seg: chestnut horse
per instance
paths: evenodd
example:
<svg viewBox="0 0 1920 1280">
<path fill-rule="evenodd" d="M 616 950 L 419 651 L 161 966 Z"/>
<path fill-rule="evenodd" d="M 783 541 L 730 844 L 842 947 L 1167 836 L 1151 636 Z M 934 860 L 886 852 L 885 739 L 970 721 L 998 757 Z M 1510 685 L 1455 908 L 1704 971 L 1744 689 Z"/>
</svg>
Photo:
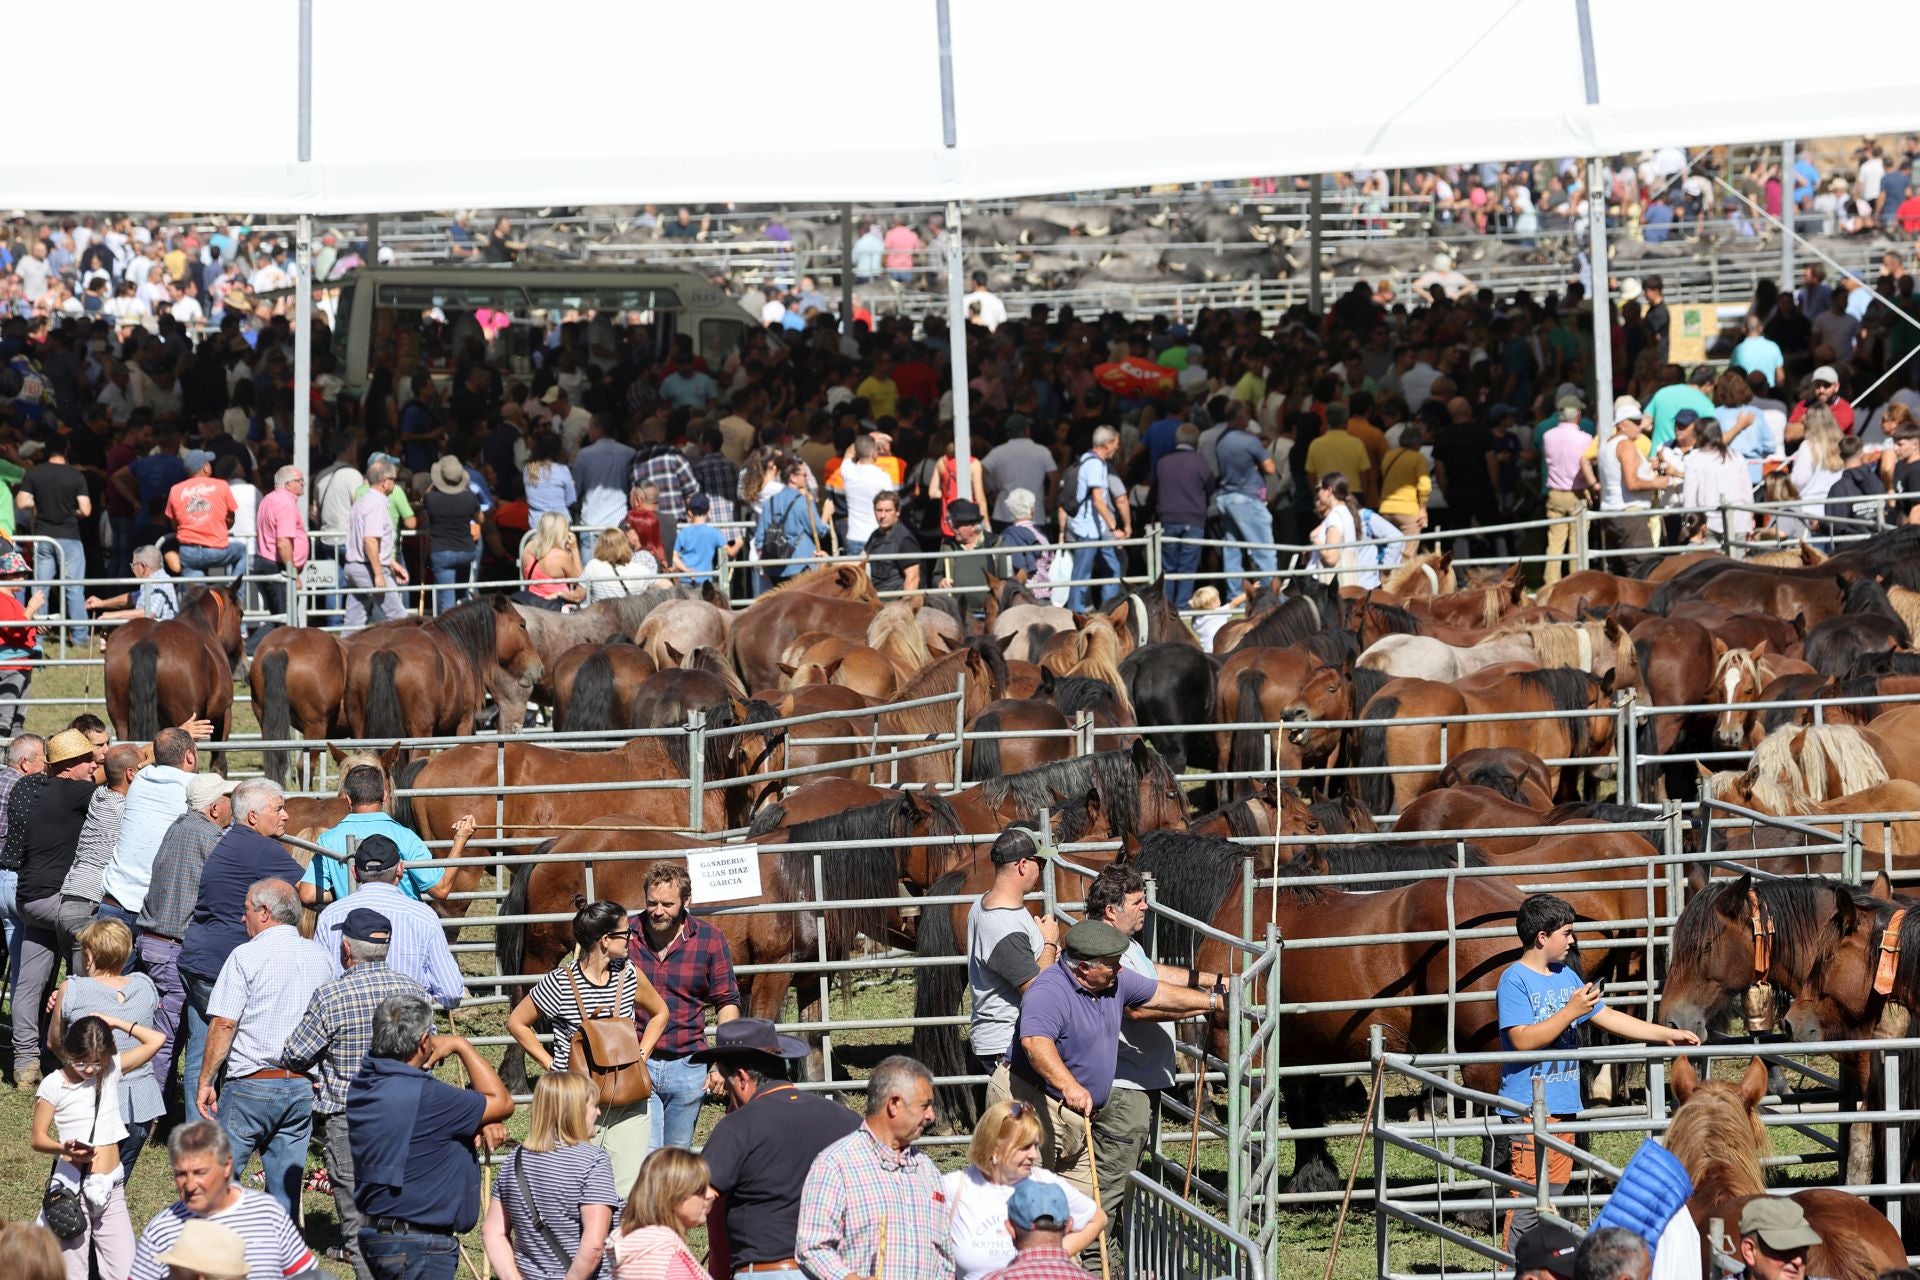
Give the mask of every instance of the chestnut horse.
<svg viewBox="0 0 1920 1280">
<path fill-rule="evenodd" d="M 343 644 L 337 635 L 319 629 L 281 626 L 268 631 L 257 646 L 247 675 L 263 739 L 288 741 L 297 729 L 299 736 L 315 744 L 308 754 L 329 737 L 346 737 L 348 730 L 343 716 L 346 681 L 346 658 Z M 262 751 L 263 767 L 267 777 L 285 786 L 290 779 L 294 752 L 287 750 Z"/>
<path fill-rule="evenodd" d="M 1229 772 L 1251 773 L 1274 769 L 1326 768 L 1340 763 L 1341 730 L 1310 727 L 1316 722 L 1352 718 L 1353 688 L 1342 674 L 1299 648 L 1242 647 L 1226 659 L 1217 674 L 1214 719 L 1221 723 L 1251 724 L 1289 722 L 1294 727 L 1273 730 L 1239 729 L 1215 731 L 1217 758 L 1226 761 Z M 1237 778 L 1227 781 L 1220 795 L 1230 801 L 1258 787 L 1257 778 Z"/>
<path fill-rule="evenodd" d="M 805 631 L 824 631 L 864 645 L 868 628 L 881 603 L 863 566 L 856 564 L 838 564 L 809 569 L 782 582 L 759 597 L 735 619 L 731 633 L 732 658 L 747 688 L 775 688 L 780 682 L 779 658 L 790 642 Z"/>
<path fill-rule="evenodd" d="M 634 699 L 640 684 L 656 671 L 655 663 L 638 645 L 619 639 L 574 646 L 560 655 L 547 675 L 554 693 L 554 723 L 556 730 L 571 732 L 623 730 L 634 725 Z"/>
<path fill-rule="evenodd" d="M 1736 1251 L 1736 1239 L 1711 1240 L 1709 1223 L 1737 1224 L 1744 1204 L 1768 1193 L 1762 1158 L 1772 1153 L 1772 1142 L 1760 1119 L 1759 1106 L 1767 1091 L 1767 1066 L 1756 1056 L 1738 1084 L 1701 1078 L 1688 1058 L 1674 1061 L 1670 1077 L 1678 1104 L 1672 1115 L 1663 1143 L 1685 1166 L 1695 1185 L 1687 1206 L 1702 1234 L 1702 1268 L 1710 1267 L 1712 1250 Z M 1821 1242 L 1807 1250 L 1807 1274 L 1841 1280 L 1872 1280 L 1885 1271 L 1906 1267 L 1906 1255 L 1900 1236 L 1885 1217 L 1864 1200 L 1842 1189 L 1814 1188 L 1791 1194 Z"/>
<path fill-rule="evenodd" d="M 214 740 L 225 741 L 230 734 L 235 666 L 241 649 L 239 581 L 222 585 L 197 585 L 181 589 L 177 616 L 167 620 L 134 619 L 115 628 L 105 644 L 105 701 L 116 739 L 150 743 L 161 727 L 200 718 L 212 722 Z M 224 751 L 217 767 L 224 769 Z"/>
<path fill-rule="evenodd" d="M 346 639 L 347 671 L 345 718 L 355 738 L 394 739 L 473 734 L 475 716 L 490 693 L 499 709 L 501 730 L 509 734 L 518 728 L 535 685 L 544 671 L 523 617 L 503 595 L 472 599 L 421 625 L 375 626 Z"/>
<path fill-rule="evenodd" d="M 1069 758 L 1075 751 L 1075 739 L 1067 734 L 1069 721 L 1050 699 L 1054 681 L 1053 673 L 1043 669 L 1041 697 L 1018 700 L 1002 699 L 991 703 L 967 724 L 966 778 L 975 782 Z M 1015 735 L 1004 738 L 984 735 L 1004 734 Z"/>
<path fill-rule="evenodd" d="M 1439 788 L 1446 789 L 1464 785 L 1484 788 L 1497 792 L 1509 800 L 1539 810 L 1550 809 L 1554 802 L 1549 772 L 1543 761 L 1533 753 L 1515 748 L 1474 748 L 1452 756 L 1440 774 Z"/>
</svg>

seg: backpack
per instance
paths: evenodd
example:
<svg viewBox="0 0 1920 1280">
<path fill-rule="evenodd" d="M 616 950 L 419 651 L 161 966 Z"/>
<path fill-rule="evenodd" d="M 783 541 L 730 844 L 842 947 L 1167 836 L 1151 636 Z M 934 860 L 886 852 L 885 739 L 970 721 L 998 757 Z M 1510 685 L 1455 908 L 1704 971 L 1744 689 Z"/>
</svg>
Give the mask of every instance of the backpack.
<svg viewBox="0 0 1920 1280">
<path fill-rule="evenodd" d="M 1075 461 L 1075 471 L 1077 494 L 1076 500 L 1071 510 L 1071 517 L 1076 518 L 1083 513 L 1093 492 L 1091 488 L 1085 485 L 1082 470 L 1085 463 L 1090 460 L 1100 462 L 1104 471 L 1106 463 L 1090 449 Z M 1103 475 L 1102 483 L 1103 487 L 1106 479 Z"/>
</svg>

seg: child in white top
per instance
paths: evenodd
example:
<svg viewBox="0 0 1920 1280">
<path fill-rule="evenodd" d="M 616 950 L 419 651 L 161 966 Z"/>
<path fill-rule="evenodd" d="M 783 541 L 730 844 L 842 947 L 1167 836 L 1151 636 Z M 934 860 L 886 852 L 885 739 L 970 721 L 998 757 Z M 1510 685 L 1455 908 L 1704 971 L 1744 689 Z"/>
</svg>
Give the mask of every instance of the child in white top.
<svg viewBox="0 0 1920 1280">
<path fill-rule="evenodd" d="M 127 1275 L 133 1263 L 134 1238 L 124 1198 L 124 1181 L 117 1144 L 128 1135 L 119 1107 L 119 1076 L 152 1060 L 165 1040 L 158 1030 L 115 1017 L 91 1016 L 78 1019 L 63 1032 L 63 1069 L 44 1078 L 37 1089 L 31 1142 L 34 1150 L 57 1157 L 52 1176 L 81 1191 L 88 1227 L 61 1248 L 68 1280 L 88 1280 L 90 1253 L 97 1253 L 101 1276 Z M 113 1031 L 133 1036 L 137 1047 L 116 1055 Z"/>
</svg>

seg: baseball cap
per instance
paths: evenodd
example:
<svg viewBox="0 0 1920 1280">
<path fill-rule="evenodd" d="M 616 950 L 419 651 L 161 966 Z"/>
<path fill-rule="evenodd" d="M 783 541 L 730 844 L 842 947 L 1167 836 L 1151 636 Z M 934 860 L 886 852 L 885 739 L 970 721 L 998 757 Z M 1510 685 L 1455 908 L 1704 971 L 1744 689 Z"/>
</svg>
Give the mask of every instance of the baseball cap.
<svg viewBox="0 0 1920 1280">
<path fill-rule="evenodd" d="M 712 507 L 709 497 L 703 493 L 697 493 L 687 498 L 686 503 L 687 510 L 691 513 L 701 514 L 708 513 Z"/>
<path fill-rule="evenodd" d="M 189 781 L 186 790 L 187 805 L 190 810 L 199 811 L 221 797 L 229 795 L 241 784 L 238 780 L 227 780 L 217 773 L 195 773 Z"/>
<path fill-rule="evenodd" d="M 398 865 L 401 860 L 400 850 L 395 842 L 388 836 L 375 834 L 360 841 L 354 850 L 352 860 L 355 867 L 365 870 L 378 871 Z"/>
<path fill-rule="evenodd" d="M 1110 959 L 1124 954 L 1129 946 L 1129 938 L 1115 927 L 1102 921 L 1084 920 L 1069 928 L 1064 940 L 1064 951 L 1075 959 Z"/>
<path fill-rule="evenodd" d="M 1063 1229 L 1070 1225 L 1070 1212 L 1065 1192 L 1058 1186 L 1028 1177 L 1016 1185 L 1007 1205 L 1008 1220 L 1018 1229 L 1031 1231 L 1039 1222 L 1046 1221 L 1056 1228 Z"/>
<path fill-rule="evenodd" d="M 1739 1223 L 1740 1236 L 1755 1235 L 1769 1249 L 1779 1250 L 1811 1247 L 1822 1243 L 1822 1238 L 1811 1228 L 1800 1205 L 1793 1200 L 1782 1197 L 1759 1196 L 1749 1201 L 1742 1210 Z"/>
<path fill-rule="evenodd" d="M 1583 407 L 1585 403 L 1583 390 L 1577 385 L 1566 381 L 1556 388 L 1556 403 L 1570 399 L 1579 402 Z"/>
<path fill-rule="evenodd" d="M 1818 384 L 1823 384 L 1837 385 L 1839 380 L 1835 369 L 1831 366 L 1823 365 L 1816 369 L 1811 376 L 1811 382 Z"/>
<path fill-rule="evenodd" d="M 187 451 L 183 457 L 183 464 L 189 476 L 196 473 L 202 468 L 211 465 L 215 459 L 211 452 L 196 449 Z"/>
<path fill-rule="evenodd" d="M 1619 396 L 1615 403 L 1613 424 L 1617 426 L 1624 421 L 1643 419 L 1644 414 L 1640 403 L 1633 396 Z"/>
<path fill-rule="evenodd" d="M 387 942 L 391 939 L 391 923 L 386 916 L 371 908 L 357 907 L 346 914 L 342 929 L 343 936 L 355 940 L 378 943 Z"/>
<path fill-rule="evenodd" d="M 547 389 L 541 398 L 541 404 L 550 405 L 566 394 L 563 388 L 556 384 Z"/>
<path fill-rule="evenodd" d="M 712 1035 L 710 1046 L 691 1055 L 693 1062 L 708 1062 L 735 1055 L 761 1054 L 784 1059 L 797 1059 L 806 1057 L 810 1051 L 806 1043 L 794 1037 L 778 1034 L 772 1020 L 742 1017 L 720 1025 Z"/>
<path fill-rule="evenodd" d="M 1699 418 L 1698 412 L 1689 408 L 1684 408 L 1676 411 L 1673 421 L 1675 428 L 1691 425 L 1697 422 Z"/>
<path fill-rule="evenodd" d="M 1571 1280 L 1574 1275 L 1574 1262 L 1579 1242 L 1571 1232 L 1562 1227 L 1543 1223 L 1518 1238 L 1514 1245 L 1515 1268 L 1520 1272 L 1545 1271 L 1555 1276 Z"/>
<path fill-rule="evenodd" d="M 993 844 L 990 854 L 991 862 L 997 866 L 1009 865 L 1024 859 L 1047 858 L 1057 853 L 1049 832 L 1040 827 L 1012 826 L 1003 831 Z"/>
</svg>

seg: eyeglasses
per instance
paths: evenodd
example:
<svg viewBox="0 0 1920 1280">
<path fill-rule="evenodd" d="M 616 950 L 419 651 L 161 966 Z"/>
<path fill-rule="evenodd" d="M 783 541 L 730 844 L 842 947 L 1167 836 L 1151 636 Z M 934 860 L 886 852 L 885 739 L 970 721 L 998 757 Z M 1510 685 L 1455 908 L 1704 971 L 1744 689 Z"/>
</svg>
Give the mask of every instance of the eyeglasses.
<svg viewBox="0 0 1920 1280">
<path fill-rule="evenodd" d="M 1009 1104 L 1008 1115 L 1010 1119 L 1018 1120 L 1030 1115 L 1037 1114 L 1037 1110 L 1032 1104 L 1022 1101 L 1014 1101 Z"/>
<path fill-rule="evenodd" d="M 632 929 L 625 929 L 621 930 L 611 931 L 604 937 L 618 939 L 631 939 L 634 935 L 636 931 Z"/>
</svg>

